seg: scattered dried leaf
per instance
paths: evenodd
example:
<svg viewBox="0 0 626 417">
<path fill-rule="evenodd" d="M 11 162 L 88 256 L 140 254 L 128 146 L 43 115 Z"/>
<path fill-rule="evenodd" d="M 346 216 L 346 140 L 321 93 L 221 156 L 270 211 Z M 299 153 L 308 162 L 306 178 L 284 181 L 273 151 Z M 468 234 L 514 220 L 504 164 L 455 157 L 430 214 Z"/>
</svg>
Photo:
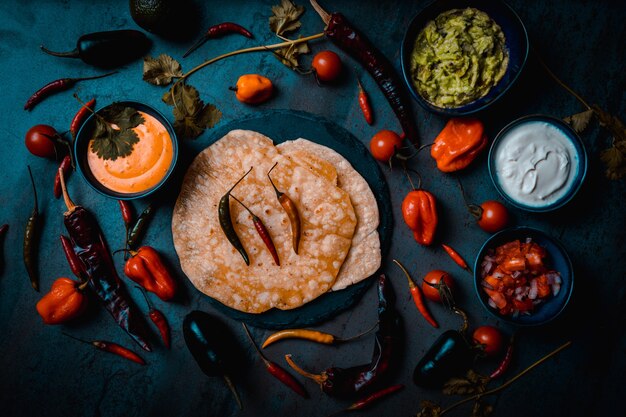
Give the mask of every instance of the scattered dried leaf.
<svg viewBox="0 0 626 417">
<path fill-rule="evenodd" d="M 486 391 L 486 386 L 491 378 L 479 374 L 472 370 L 467 371 L 466 378 L 452 378 L 444 384 L 442 392 L 447 395 L 466 395 L 482 393 Z"/>
<path fill-rule="evenodd" d="M 167 54 L 161 54 L 155 59 L 150 56 L 144 57 L 143 76 L 143 80 L 154 85 L 169 85 L 172 81 L 173 78 L 178 78 L 183 76 L 182 68 L 180 63 Z"/>
<path fill-rule="evenodd" d="M 305 10 L 303 6 L 296 6 L 291 0 L 281 0 L 281 4 L 279 5 L 272 6 L 273 15 L 269 19 L 269 25 L 271 30 L 279 36 L 297 30 L 301 25 L 299 19 Z"/>
<path fill-rule="evenodd" d="M 470 415 L 470 417 L 488 417 L 492 414 L 494 409 L 492 405 L 480 401 L 476 401 L 473 406 L 472 411 Z"/>
<path fill-rule="evenodd" d="M 301 70 L 298 59 L 301 54 L 306 54 L 310 53 L 310 49 L 307 43 L 302 43 L 298 44 L 293 44 L 287 47 L 281 48 L 275 51 L 275 56 L 279 59 L 281 63 L 294 70 Z"/>
<path fill-rule="evenodd" d="M 588 126 L 594 114 L 594 109 L 591 109 L 566 117 L 563 120 L 572 127 L 573 130 L 578 133 L 582 133 Z"/>
<path fill-rule="evenodd" d="M 174 85 L 161 99 L 167 104 L 173 106 L 174 122 L 174 129 L 177 135 L 183 138 L 194 139 L 201 135 L 207 128 L 211 128 L 217 124 L 222 117 L 222 113 L 217 107 L 212 104 L 206 104 L 200 99 L 197 89 L 185 83 L 180 83 Z"/>
<path fill-rule="evenodd" d="M 131 107 L 126 107 L 119 104 L 115 103 L 98 112 L 95 121 L 95 126 L 91 146 L 91 150 L 96 153 L 99 158 L 106 160 L 115 160 L 119 157 L 124 157 L 131 154 L 135 143 L 139 141 L 138 135 L 133 129 L 144 122 L 144 119 L 138 111 Z"/>
<path fill-rule="evenodd" d="M 421 410 L 417 413 L 416 417 L 440 417 L 442 409 L 439 405 L 433 402 L 426 400 L 420 401 Z"/>
</svg>

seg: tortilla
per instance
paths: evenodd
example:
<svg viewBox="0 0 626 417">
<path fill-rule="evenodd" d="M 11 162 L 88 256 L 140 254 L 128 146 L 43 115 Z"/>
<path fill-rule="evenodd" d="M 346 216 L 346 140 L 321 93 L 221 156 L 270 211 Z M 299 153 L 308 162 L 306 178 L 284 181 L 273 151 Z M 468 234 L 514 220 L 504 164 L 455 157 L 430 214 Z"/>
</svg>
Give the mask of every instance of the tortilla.
<svg viewBox="0 0 626 417">
<path fill-rule="evenodd" d="M 351 165 L 345 158 L 335 151 L 322 145 L 301 138 L 296 140 L 282 143 L 276 146 L 282 154 L 286 156 L 309 154 L 324 160 L 333 165 L 336 170 L 338 186 L 349 194 L 357 219 L 357 225 L 352 241 L 352 245 L 332 289 L 338 291 L 369 277 L 377 271 L 381 263 L 380 237 L 377 230 L 379 223 L 379 215 L 377 202 L 367 182 Z"/>
<path fill-rule="evenodd" d="M 235 129 L 200 153 L 187 171 L 172 217 L 172 228 L 174 243 L 183 270 L 193 284 L 202 292 L 237 310 L 252 313 L 259 313 L 274 307 L 281 309 L 292 309 L 312 300 L 331 288 L 350 249 L 357 221 L 348 193 L 335 186 L 321 176 L 281 155 L 270 139 L 256 132 Z M 281 262 L 280 268 L 275 265 L 270 254 L 252 224 L 251 216 L 234 199 L 230 199 L 231 217 L 235 229 L 252 262 L 247 267 L 240 255 L 227 239 L 220 227 L 217 208 L 219 200 L 251 166 L 255 169 L 231 192 L 262 219 L 274 242 Z M 279 203 L 266 175 L 275 162 L 279 163 L 272 172 L 272 178 L 279 190 L 287 194 L 297 206 L 302 225 L 302 234 L 298 255 L 293 252 L 289 219 Z"/>
</svg>

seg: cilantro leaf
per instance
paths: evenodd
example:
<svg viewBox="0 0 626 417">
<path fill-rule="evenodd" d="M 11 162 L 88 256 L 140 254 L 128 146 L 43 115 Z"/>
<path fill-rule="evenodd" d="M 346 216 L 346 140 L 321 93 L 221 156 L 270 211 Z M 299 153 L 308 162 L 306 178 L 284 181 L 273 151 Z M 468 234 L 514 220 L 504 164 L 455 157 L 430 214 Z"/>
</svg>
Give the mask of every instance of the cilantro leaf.
<svg viewBox="0 0 626 417">
<path fill-rule="evenodd" d="M 161 54 L 156 59 L 149 56 L 144 58 L 143 73 L 143 80 L 154 85 L 167 85 L 171 83 L 173 78 L 183 77 L 182 67 L 181 67 L 180 63 L 167 54 Z"/>
<path fill-rule="evenodd" d="M 570 125 L 574 131 L 578 133 L 582 133 L 588 126 L 594 114 L 593 108 L 564 118 L 563 121 Z"/>
<path fill-rule="evenodd" d="M 269 19 L 269 25 L 271 30 L 279 36 L 283 35 L 283 34 L 297 30 L 301 25 L 299 19 L 305 10 L 303 6 L 296 6 L 291 0 L 281 0 L 281 4 L 279 5 L 272 6 L 273 15 Z"/>
<path fill-rule="evenodd" d="M 206 104 L 200 99 L 197 89 L 187 84 L 176 84 L 161 98 L 165 103 L 173 107 L 174 120 L 174 129 L 179 137 L 192 139 L 201 135 L 206 128 L 211 128 L 221 120 L 222 113 L 212 104 Z"/>
<path fill-rule="evenodd" d="M 106 160 L 115 160 L 119 157 L 124 157 L 131 154 L 135 143 L 139 142 L 139 137 L 133 129 L 144 122 L 144 118 L 136 109 L 129 107 L 125 107 L 119 104 L 114 104 L 103 109 L 97 113 L 91 149 L 100 158 Z"/>
<path fill-rule="evenodd" d="M 298 62 L 299 55 L 304 54 L 310 53 L 310 49 L 307 43 L 302 43 L 298 44 L 293 44 L 287 47 L 281 48 L 275 51 L 275 55 L 279 61 L 291 69 L 296 70 L 296 71 L 300 69 L 299 60 Z"/>
</svg>

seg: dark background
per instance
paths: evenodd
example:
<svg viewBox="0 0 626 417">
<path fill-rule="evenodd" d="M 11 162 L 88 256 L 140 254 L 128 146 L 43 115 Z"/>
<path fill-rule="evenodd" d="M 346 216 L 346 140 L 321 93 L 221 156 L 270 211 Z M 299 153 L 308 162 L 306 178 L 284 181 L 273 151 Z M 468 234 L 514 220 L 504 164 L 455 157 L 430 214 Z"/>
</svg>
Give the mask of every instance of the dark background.
<svg viewBox="0 0 626 417">
<path fill-rule="evenodd" d="M 81 33 L 137 27 L 129 15 L 128 1 L 10 1 L 0 2 L 0 132 L 0 222 L 12 225 L 4 243 L 7 266 L 0 280 L 0 414 L 10 416 L 192 416 L 327 415 L 347 404 L 322 394 L 310 380 L 305 383 L 313 399 L 302 400 L 269 376 L 247 343 L 237 322 L 224 318 L 246 348 L 248 371 L 238 383 L 246 408 L 240 413 L 221 379 L 204 377 L 184 345 L 180 327 L 185 314 L 193 309 L 215 311 L 181 274 L 171 240 L 170 217 L 177 190 L 167 192 L 144 241 L 164 253 L 186 289 L 183 303 L 156 303 L 174 327 L 171 352 L 160 347 L 145 356 L 150 365 L 141 367 L 63 337 L 59 328 L 43 325 L 33 306 L 40 297 L 31 288 L 21 260 L 23 231 L 33 202 L 25 164 L 32 166 L 45 219 L 39 257 L 42 289 L 46 292 L 55 278 L 70 274 L 57 239 L 62 229 L 63 204 L 51 195 L 55 163 L 32 157 L 23 146 L 24 133 L 34 124 L 46 123 L 64 132 L 79 106 L 68 91 L 49 98 L 29 113 L 21 110 L 30 93 L 53 79 L 90 75 L 99 72 L 78 61 L 46 57 L 38 48 L 41 43 L 54 50 L 71 49 Z M 529 214 L 511 208 L 515 224 L 538 227 L 561 239 L 575 263 L 576 279 L 573 299 L 562 318 L 544 327 L 517 331 L 517 350 L 510 376 L 567 340 L 574 340 L 572 347 L 487 402 L 497 405 L 495 416 L 625 416 L 624 381 L 626 341 L 623 322 L 626 267 L 624 243 L 626 190 L 624 181 L 606 181 L 598 155 L 610 142 L 608 134 L 595 125 L 583 135 L 590 161 L 587 181 L 573 203 L 553 214 Z M 217 105 L 225 115 L 219 125 L 269 109 L 294 109 L 321 115 L 342 126 L 365 143 L 381 128 L 399 129 L 392 112 L 372 79 L 352 60 L 345 58 L 347 72 L 338 86 L 319 88 L 312 77 L 303 77 L 283 67 L 269 52 L 236 56 L 217 63 L 191 77 L 190 83 L 199 89 L 202 99 Z M 515 0 L 509 2 L 526 24 L 533 46 L 549 66 L 584 97 L 623 117 L 626 106 L 624 63 L 626 9 L 623 2 L 569 1 L 534 2 Z M 400 171 L 385 171 L 392 197 L 396 225 L 390 253 L 383 267 L 394 284 L 407 335 L 402 366 L 391 375 L 393 383 L 406 383 L 406 389 L 363 415 L 414 415 L 425 398 L 450 405 L 456 399 L 416 388 L 411 381 L 412 368 L 438 335 L 418 314 L 407 292 L 406 281 L 388 261 L 398 257 L 418 278 L 435 267 L 451 271 L 458 285 L 458 301 L 470 314 L 472 326 L 494 324 L 510 335 L 514 329 L 490 317 L 476 299 L 470 275 L 460 270 L 442 251 L 418 246 L 402 222 L 398 208 L 409 187 Z M 515 89 L 493 109 L 482 115 L 490 138 L 513 119 L 526 114 L 542 113 L 563 117 L 584 109 L 544 74 L 531 55 L 525 73 Z M 487 234 L 478 229 L 464 207 L 454 177 L 440 173 L 425 152 L 417 160 L 425 187 L 437 194 L 441 217 L 439 239 L 450 243 L 471 263 Z M 426 2 L 356 1 L 323 1 L 322 6 L 344 12 L 386 54 L 399 71 L 399 47 L 409 20 Z M 204 2 L 200 15 L 203 28 L 222 21 L 235 21 L 251 29 L 256 40 L 234 36 L 210 42 L 181 63 L 186 71 L 203 60 L 241 47 L 277 42 L 267 24 L 272 2 Z M 100 106 L 122 99 L 136 99 L 156 107 L 171 118 L 171 110 L 159 100 L 164 90 L 141 81 L 141 61 L 123 67 L 117 77 L 81 84 L 77 89 L 83 99 L 96 97 Z M 370 361 L 372 337 L 337 348 L 301 342 L 286 342 L 267 350 L 268 356 L 283 365 L 283 353 L 293 353 L 305 368 L 318 371 L 332 365 L 347 366 Z M 112 248 L 124 239 L 116 202 L 95 194 L 77 175 L 69 181 L 73 199 L 95 210 Z M 261 73 L 272 79 L 278 87 L 277 97 L 259 107 L 242 106 L 226 88 L 244 73 Z M 373 286 L 355 307 L 318 327 L 347 337 L 369 327 L 376 319 L 376 294 Z M 89 339 L 106 339 L 136 348 L 103 310 L 93 308 L 85 319 L 62 329 Z M 485 155 L 460 175 L 472 202 L 499 197 L 489 180 Z M 413 105 L 423 142 L 431 141 L 446 121 Z M 366 125 L 356 104 L 356 75 L 371 95 L 375 112 L 375 126 Z M 154 42 L 151 54 L 167 53 L 180 60 L 191 41 L 175 42 L 150 35 Z M 318 33 L 324 26 L 308 4 L 300 34 Z M 443 329 L 458 327 L 458 319 L 438 305 L 430 307 Z M 211 135 L 210 130 L 190 145 L 201 150 Z M 325 40 L 312 43 L 314 51 L 336 48 Z M 251 329 L 257 340 L 262 341 L 270 331 Z M 487 360 L 478 367 L 487 373 L 495 364 Z M 460 408 L 449 415 L 469 415 L 468 408 Z M 131 287 L 132 296 L 143 306 L 139 293 Z M 148 201 L 135 203 L 140 210 Z"/>
</svg>

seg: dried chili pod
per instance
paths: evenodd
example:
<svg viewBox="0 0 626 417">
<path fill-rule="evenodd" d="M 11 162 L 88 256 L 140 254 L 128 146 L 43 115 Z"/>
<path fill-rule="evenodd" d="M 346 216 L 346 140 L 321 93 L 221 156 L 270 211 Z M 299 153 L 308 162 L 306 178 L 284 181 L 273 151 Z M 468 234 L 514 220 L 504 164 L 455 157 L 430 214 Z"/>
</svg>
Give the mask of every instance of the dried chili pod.
<svg viewBox="0 0 626 417">
<path fill-rule="evenodd" d="M 298 254 L 299 245 L 301 234 L 301 222 L 296 205 L 294 203 L 285 193 L 279 191 L 273 182 L 270 175 L 271 171 L 278 165 L 275 163 L 267 174 L 269 180 L 276 194 L 277 198 L 287 215 L 291 226 L 292 236 L 292 245 L 295 253 Z"/>
<path fill-rule="evenodd" d="M 250 265 L 249 257 L 234 228 L 230 213 L 230 194 L 235 187 L 250 173 L 253 167 L 251 167 L 221 198 L 218 205 L 218 217 L 222 230 L 231 244 L 241 255 L 246 265 Z"/>
<path fill-rule="evenodd" d="M 86 344 L 89 344 L 100 350 L 110 353 L 114 354 L 130 361 L 137 363 L 141 365 L 145 365 L 146 363 L 139 355 L 132 351 L 118 344 L 111 342 L 101 340 L 87 341 L 70 335 L 66 333 L 62 333 L 66 336 Z"/>
<path fill-rule="evenodd" d="M 26 269 L 29 276 L 32 287 L 37 291 L 39 291 L 39 277 L 37 267 L 37 249 L 39 236 L 40 214 L 38 208 L 38 201 L 36 188 L 30 167 L 28 165 L 28 170 L 33 191 L 34 197 L 34 206 L 28 219 L 25 230 L 23 245 L 23 258 Z"/>
</svg>

